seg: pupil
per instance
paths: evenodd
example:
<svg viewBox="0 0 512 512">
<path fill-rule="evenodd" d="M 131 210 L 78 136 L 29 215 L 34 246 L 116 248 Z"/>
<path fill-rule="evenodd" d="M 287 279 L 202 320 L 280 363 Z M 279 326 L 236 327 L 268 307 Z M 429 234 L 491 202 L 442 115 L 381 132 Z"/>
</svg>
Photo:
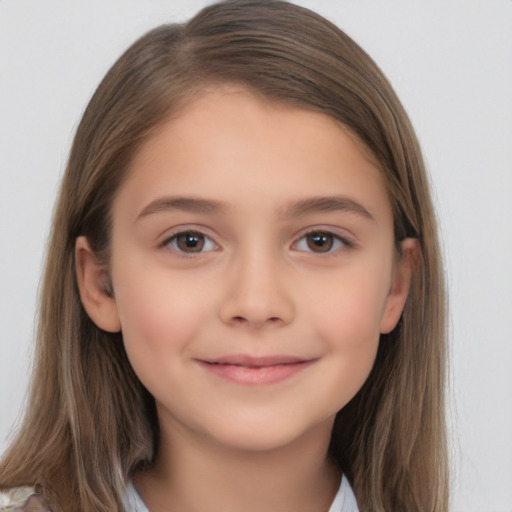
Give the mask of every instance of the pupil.
<svg viewBox="0 0 512 512">
<path fill-rule="evenodd" d="M 186 233 L 179 236 L 177 241 L 179 246 L 180 250 L 188 252 L 197 252 L 201 251 L 204 245 L 204 237 L 199 234 L 190 233 Z"/>
<path fill-rule="evenodd" d="M 186 243 L 188 247 L 196 247 L 198 244 L 198 239 L 196 236 L 188 235 L 186 238 Z"/>
<path fill-rule="evenodd" d="M 332 247 L 333 243 L 333 239 L 332 235 L 323 233 L 317 233 L 309 235 L 308 240 L 308 245 L 310 249 L 316 252 L 328 252 Z"/>
</svg>

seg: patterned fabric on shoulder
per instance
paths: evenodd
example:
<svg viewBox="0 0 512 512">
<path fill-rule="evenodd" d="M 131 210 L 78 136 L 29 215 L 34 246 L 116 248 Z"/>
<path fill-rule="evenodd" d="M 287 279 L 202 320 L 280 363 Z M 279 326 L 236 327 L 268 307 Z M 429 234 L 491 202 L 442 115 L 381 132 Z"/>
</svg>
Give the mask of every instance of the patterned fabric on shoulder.
<svg viewBox="0 0 512 512">
<path fill-rule="evenodd" d="M 0 512 L 52 512 L 42 495 L 35 492 L 33 488 L 29 487 L 20 487 L 4 492 L 0 492 Z"/>
</svg>

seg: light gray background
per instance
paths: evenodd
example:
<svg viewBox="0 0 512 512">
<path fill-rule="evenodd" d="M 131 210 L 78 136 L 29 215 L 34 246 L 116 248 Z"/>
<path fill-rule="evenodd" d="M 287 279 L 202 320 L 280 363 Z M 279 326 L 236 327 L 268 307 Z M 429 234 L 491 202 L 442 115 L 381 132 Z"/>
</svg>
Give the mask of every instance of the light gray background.
<svg viewBox="0 0 512 512">
<path fill-rule="evenodd" d="M 391 80 L 408 111 L 417 130 L 432 177 L 441 223 L 451 301 L 451 447 L 454 462 L 453 505 L 454 512 L 512 512 L 512 342 L 510 332 L 512 312 L 512 168 L 512 0 L 439 0 L 419 2 L 408 0 L 301 0 L 301 4 L 312 7 L 338 24 L 373 56 Z M 186 19 L 207 2 L 200 0 L 98 0 L 85 2 L 65 0 L 0 0 L 0 450 L 6 446 L 6 437 L 19 412 L 27 382 L 37 288 L 53 202 L 75 127 L 87 102 L 105 72 L 125 48 L 144 31 L 164 22 Z"/>
</svg>

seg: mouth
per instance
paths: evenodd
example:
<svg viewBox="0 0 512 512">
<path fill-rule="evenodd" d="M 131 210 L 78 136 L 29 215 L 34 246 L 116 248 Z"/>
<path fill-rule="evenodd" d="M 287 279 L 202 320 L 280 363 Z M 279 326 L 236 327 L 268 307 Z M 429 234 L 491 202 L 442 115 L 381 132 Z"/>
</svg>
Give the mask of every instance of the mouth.
<svg viewBox="0 0 512 512">
<path fill-rule="evenodd" d="M 200 366 L 213 375 L 236 384 L 253 386 L 274 384 L 288 379 L 310 366 L 318 359 L 306 359 L 294 356 L 281 355 L 257 357 L 241 354 L 236 354 L 209 360 L 196 360 Z"/>
</svg>

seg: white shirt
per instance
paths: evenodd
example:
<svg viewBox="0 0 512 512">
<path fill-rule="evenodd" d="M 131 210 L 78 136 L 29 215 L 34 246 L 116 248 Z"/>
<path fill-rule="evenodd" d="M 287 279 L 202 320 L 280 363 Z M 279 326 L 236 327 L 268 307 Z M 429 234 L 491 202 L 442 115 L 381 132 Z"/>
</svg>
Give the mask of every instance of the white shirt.
<svg viewBox="0 0 512 512">
<path fill-rule="evenodd" d="M 346 478 L 343 476 L 340 486 L 328 512 L 359 512 L 354 494 Z M 125 507 L 128 512 L 149 512 L 133 485 L 130 485 L 127 490 L 125 502 Z"/>
</svg>

